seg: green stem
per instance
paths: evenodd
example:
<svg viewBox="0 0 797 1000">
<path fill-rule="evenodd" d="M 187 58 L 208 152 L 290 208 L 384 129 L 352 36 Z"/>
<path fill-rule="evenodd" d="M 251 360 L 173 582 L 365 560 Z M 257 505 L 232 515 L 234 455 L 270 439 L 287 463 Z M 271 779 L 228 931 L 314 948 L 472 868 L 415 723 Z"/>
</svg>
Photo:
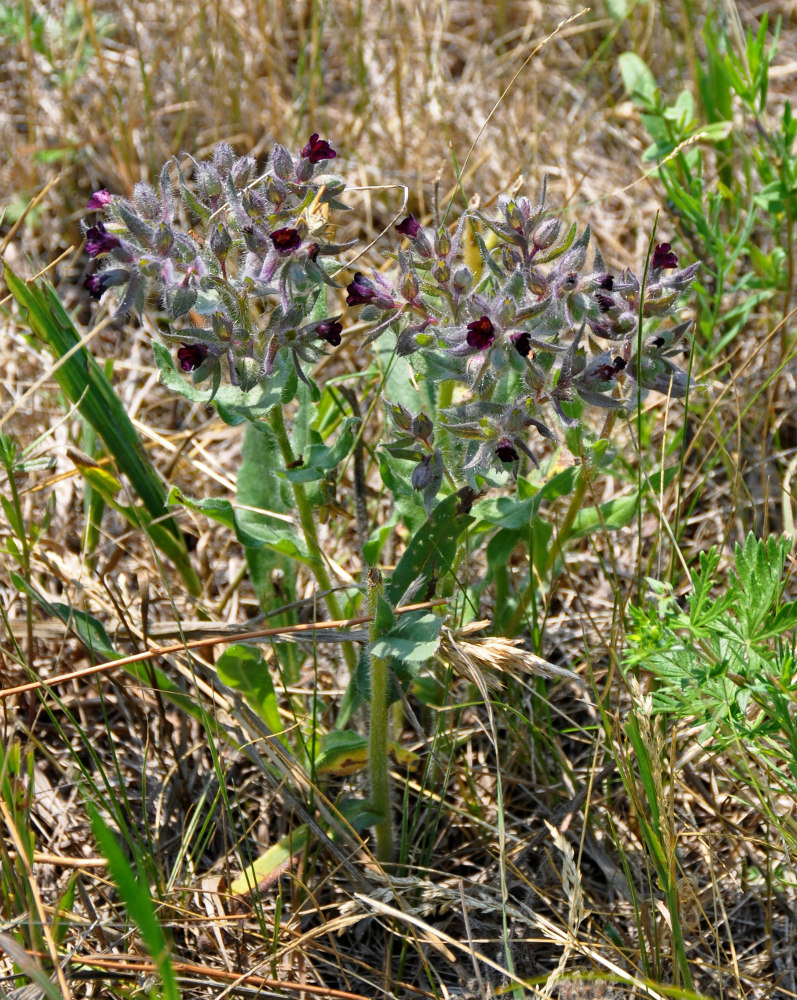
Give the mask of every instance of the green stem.
<svg viewBox="0 0 797 1000">
<path fill-rule="evenodd" d="M 310 568 L 319 586 L 323 591 L 327 591 L 325 599 L 330 615 L 335 620 L 343 620 L 343 612 L 337 596 L 332 590 L 332 585 L 319 543 L 311 504 L 308 499 L 304 484 L 292 482 L 291 484 L 301 527 L 310 558 Z M 276 437 L 283 459 L 288 468 L 295 460 L 293 451 L 285 426 L 281 408 L 278 404 L 272 408 L 270 415 L 270 426 Z M 352 643 L 344 643 L 342 647 L 345 660 L 352 674 L 356 671 L 357 655 Z"/>
<path fill-rule="evenodd" d="M 376 859 L 381 862 L 391 861 L 393 856 L 393 835 L 391 811 L 388 760 L 388 732 L 389 728 L 388 695 L 388 661 L 370 653 L 370 718 L 369 741 L 369 768 L 371 799 L 371 808 L 382 817 L 375 825 L 376 845 Z M 378 620 L 377 606 L 382 588 L 381 574 L 374 575 L 372 570 L 368 580 L 368 600 L 373 619 L 370 628 L 371 646 L 382 632 Z"/>
<path fill-rule="evenodd" d="M 388 713 L 387 698 L 388 676 L 387 661 L 382 658 L 371 656 L 370 667 L 371 700 L 370 707 L 369 762 L 371 797 L 371 805 L 375 812 L 384 817 L 375 825 L 376 843 L 376 858 L 381 862 L 391 861 L 393 852 L 393 835 L 391 815 L 387 745 L 388 741 Z"/>
<path fill-rule="evenodd" d="M 557 556 L 564 558 L 564 549 L 572 531 L 575 520 L 582 506 L 590 484 L 590 472 L 582 450 L 581 475 L 568 507 L 567 511 L 549 551 L 540 583 L 550 583 Z M 535 579 L 534 567 L 532 566 L 528 583 L 524 590 L 517 608 L 509 623 L 508 635 L 513 636 L 517 634 L 524 617 L 526 608 L 533 596 L 537 583 Z M 615 422 L 617 410 L 609 410 L 600 435 L 601 440 L 608 438 Z"/>
</svg>

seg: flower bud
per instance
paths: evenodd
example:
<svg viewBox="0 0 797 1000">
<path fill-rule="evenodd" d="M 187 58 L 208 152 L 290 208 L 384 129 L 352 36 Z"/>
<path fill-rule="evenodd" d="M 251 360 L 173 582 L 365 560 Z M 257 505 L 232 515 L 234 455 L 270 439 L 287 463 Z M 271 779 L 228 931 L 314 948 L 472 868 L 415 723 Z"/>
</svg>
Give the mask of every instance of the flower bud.
<svg viewBox="0 0 797 1000">
<path fill-rule="evenodd" d="M 446 284 L 450 278 L 450 270 L 445 260 L 438 260 L 432 265 L 431 272 L 435 280 L 440 284 Z"/>
<path fill-rule="evenodd" d="M 213 253 L 219 261 L 224 261 L 226 258 L 232 245 L 232 239 L 226 227 L 221 223 L 211 232 L 210 243 L 211 249 Z"/>
<path fill-rule="evenodd" d="M 413 436 L 430 444 L 434 435 L 434 426 L 430 418 L 423 413 L 421 413 L 412 420 L 411 431 Z"/>
<path fill-rule="evenodd" d="M 548 283 L 546 275 L 542 271 L 537 268 L 530 268 L 528 279 L 529 290 L 534 294 L 541 298 L 547 295 L 548 289 Z"/>
<path fill-rule="evenodd" d="M 451 280 L 454 290 L 460 293 L 464 293 L 469 290 L 473 283 L 473 275 L 470 269 L 466 266 L 461 266 L 455 271 Z"/>
<path fill-rule="evenodd" d="M 174 234 L 170 226 L 165 223 L 161 223 L 156 235 L 156 240 L 155 247 L 156 251 L 164 256 L 168 255 L 174 244 Z"/>
<path fill-rule="evenodd" d="M 236 189 L 244 188 L 249 182 L 254 172 L 255 166 L 255 161 L 253 157 L 249 156 L 243 156 L 236 159 L 232 167 L 231 176 Z"/>
<path fill-rule="evenodd" d="M 235 154 L 232 147 L 229 143 L 219 142 L 215 146 L 213 152 L 213 165 L 220 174 L 229 172 L 233 166 L 235 159 Z"/>
<path fill-rule="evenodd" d="M 242 391 L 246 392 L 254 388 L 257 384 L 262 375 L 262 364 L 254 358 L 250 357 L 244 357 L 239 360 L 237 364 L 237 373 L 240 379 L 240 387 Z"/>
<path fill-rule="evenodd" d="M 211 324 L 214 334 L 222 341 L 229 341 L 232 335 L 233 329 L 233 325 L 231 319 L 221 312 L 214 312 L 211 317 Z"/>
<path fill-rule="evenodd" d="M 200 163 L 197 172 L 197 178 L 198 186 L 203 195 L 209 202 L 218 198 L 222 192 L 222 185 L 221 180 L 217 172 L 210 164 L 204 163 Z"/>
<path fill-rule="evenodd" d="M 292 178 L 294 173 L 294 160 L 288 149 L 280 144 L 276 144 L 272 153 L 272 168 L 277 177 L 283 180 L 288 180 Z"/>
<path fill-rule="evenodd" d="M 451 247 L 451 239 L 445 227 L 441 227 L 436 233 L 434 243 L 434 250 L 438 257 L 445 258 L 450 253 Z"/>
<path fill-rule="evenodd" d="M 533 242 L 534 246 L 540 249 L 545 249 L 551 246 L 558 238 L 561 227 L 560 220 L 551 218 L 545 221 L 538 226 L 533 235 Z"/>
<path fill-rule="evenodd" d="M 267 198 L 275 207 L 279 208 L 283 203 L 287 197 L 288 192 L 284 183 L 278 178 L 268 175 L 265 180 L 265 194 Z"/>
<path fill-rule="evenodd" d="M 148 184 L 144 182 L 139 182 L 134 187 L 133 198 L 137 208 L 143 217 L 152 220 L 157 218 L 160 214 L 161 204 L 154 189 Z"/>
<path fill-rule="evenodd" d="M 389 404 L 389 414 L 397 430 L 404 432 L 410 431 L 413 421 L 412 413 L 399 403 Z"/>
</svg>

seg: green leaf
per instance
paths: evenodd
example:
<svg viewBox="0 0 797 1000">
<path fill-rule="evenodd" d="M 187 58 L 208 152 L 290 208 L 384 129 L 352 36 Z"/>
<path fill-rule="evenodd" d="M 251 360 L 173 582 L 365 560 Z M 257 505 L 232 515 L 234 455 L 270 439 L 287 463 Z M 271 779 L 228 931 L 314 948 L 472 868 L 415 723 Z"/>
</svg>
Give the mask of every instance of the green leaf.
<svg viewBox="0 0 797 1000">
<path fill-rule="evenodd" d="M 285 729 L 279 714 L 276 694 L 271 678 L 268 664 L 259 648 L 251 645 L 240 643 L 231 645 L 219 658 L 216 664 L 217 673 L 221 681 L 229 687 L 241 692 L 250 706 L 261 717 L 273 734 L 280 735 Z"/>
<path fill-rule="evenodd" d="M 354 773 L 360 770 L 368 763 L 368 742 L 367 738 L 353 731 L 343 731 L 335 730 L 321 736 L 321 747 L 315 763 L 315 774 L 332 774 L 343 776 Z"/>
<path fill-rule="evenodd" d="M 457 493 L 448 497 L 435 507 L 427 519 L 414 534 L 385 588 L 385 596 L 393 607 L 397 607 L 402 597 L 412 587 L 420 600 L 425 599 L 425 591 L 431 582 L 451 571 L 456 555 L 457 545 L 460 535 L 474 520 L 466 510 L 467 504 L 463 502 L 464 495 Z"/>
<path fill-rule="evenodd" d="M 375 635 L 380 636 L 384 634 L 388 634 L 395 624 L 395 617 L 393 609 L 388 601 L 379 593 L 376 599 L 376 609 L 374 617 L 374 625 Z"/>
<path fill-rule="evenodd" d="M 494 568 L 507 566 L 510 558 L 517 545 L 528 540 L 530 527 L 526 525 L 521 529 L 502 528 L 495 533 L 486 546 L 486 556 L 489 567 Z"/>
<path fill-rule="evenodd" d="M 273 406 L 278 405 L 281 401 L 283 382 L 288 373 L 285 369 L 279 372 L 275 366 L 275 374 L 265 385 L 261 382 L 247 392 L 228 384 L 219 384 L 217 391 L 201 389 L 186 378 L 176 367 L 168 349 L 154 340 L 152 346 L 163 384 L 193 402 L 216 405 L 220 415 L 227 423 L 235 425 L 247 420 L 258 420 L 268 415 Z"/>
<path fill-rule="evenodd" d="M 168 948 L 158 921 L 143 866 L 137 864 L 135 872 L 129 864 L 113 833 L 103 820 L 93 803 L 87 800 L 86 805 L 95 839 L 108 864 L 109 871 L 129 915 L 138 928 L 145 946 L 159 973 L 163 986 L 163 1000 L 179 1000 L 179 992 Z"/>
<path fill-rule="evenodd" d="M 256 537 L 275 528 L 274 520 L 260 513 L 261 510 L 287 514 L 292 510 L 293 499 L 291 487 L 273 472 L 283 464 L 278 444 L 270 428 L 247 423 L 245 430 L 237 481 L 237 501 L 241 506 L 255 509 L 238 509 L 237 514 L 238 521 L 244 531 Z M 282 573 L 279 603 L 291 603 L 295 598 L 295 572 L 293 559 L 266 545 L 245 546 L 245 553 L 251 582 L 265 612 L 274 596 L 273 574 L 276 569 Z"/>
<path fill-rule="evenodd" d="M 278 475 L 296 483 L 305 483 L 322 479 L 328 471 L 335 469 L 351 451 L 354 441 L 354 428 L 360 424 L 359 418 L 349 417 L 344 421 L 335 443 L 331 446 L 327 446 L 318 433 L 312 430 L 310 436 L 312 442 L 303 457 L 303 462 L 300 467 L 288 469 L 277 469 Z"/>
<path fill-rule="evenodd" d="M 397 658 L 403 666 L 418 667 L 424 664 L 437 650 L 439 643 L 439 633 L 444 621 L 442 617 L 426 612 L 419 611 L 401 615 L 392 630 L 371 644 L 371 653 L 380 658 Z"/>
<path fill-rule="evenodd" d="M 267 546 L 292 558 L 307 563 L 311 562 L 306 549 L 298 534 L 295 526 L 274 515 L 269 515 L 269 511 L 261 511 L 262 520 L 253 521 L 241 516 L 245 512 L 236 510 L 235 506 L 226 500 L 218 498 L 195 500 L 188 498 L 178 488 L 173 488 L 169 496 L 170 502 L 179 503 L 220 523 L 233 530 L 239 542 L 245 546 L 256 548 L 262 546 Z"/>
<path fill-rule="evenodd" d="M 771 609 L 779 600 L 782 588 L 783 567 L 792 542 L 786 535 L 779 538 L 771 536 L 765 541 L 757 539 L 751 531 L 745 540 L 744 546 L 736 545 L 735 550 L 736 572 L 740 586 L 739 615 L 746 629 L 746 636 L 752 640 Z"/>
<path fill-rule="evenodd" d="M 167 510 L 163 485 L 121 401 L 93 356 L 85 347 L 79 347 L 80 337 L 53 287 L 45 281 L 22 282 L 6 263 L 3 269 L 6 283 L 26 318 L 33 334 L 47 345 L 57 359 L 62 359 L 70 352 L 70 356 L 56 367 L 53 374 L 66 395 L 102 439 L 108 452 L 128 479 L 153 521 L 158 519 L 161 532 L 171 535 L 174 543 L 168 556 L 173 560 L 191 593 L 201 594 L 202 586 L 191 566 L 179 526 Z M 149 524 L 146 528 L 154 539 Z"/>
<path fill-rule="evenodd" d="M 502 528 L 518 530 L 529 525 L 532 517 L 536 515 L 542 495 L 538 493 L 528 499 L 522 500 L 512 497 L 500 497 L 483 500 L 474 506 L 473 514 L 476 519 Z"/>
<path fill-rule="evenodd" d="M 575 517 L 570 537 L 575 538 L 583 537 L 597 530 L 618 530 L 628 525 L 636 515 L 639 509 L 639 494 L 637 490 L 628 496 L 613 499 L 597 507 L 593 506 L 581 509 Z"/>
<path fill-rule="evenodd" d="M 656 107 L 658 95 L 658 89 L 655 78 L 645 62 L 635 53 L 630 51 L 620 54 L 618 62 L 623 82 L 626 92 L 630 98 L 647 109 L 652 109 Z"/>
</svg>

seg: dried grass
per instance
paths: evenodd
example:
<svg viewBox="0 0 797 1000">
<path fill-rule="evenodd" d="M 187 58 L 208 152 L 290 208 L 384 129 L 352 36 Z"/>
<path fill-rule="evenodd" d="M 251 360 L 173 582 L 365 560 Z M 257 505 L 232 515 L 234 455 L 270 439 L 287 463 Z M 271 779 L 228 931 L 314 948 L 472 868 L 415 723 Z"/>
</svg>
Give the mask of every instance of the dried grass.
<svg viewBox="0 0 797 1000">
<path fill-rule="evenodd" d="M 658 994 L 634 970 L 666 973 L 666 922 L 629 795 L 613 776 L 612 755 L 622 760 L 621 722 L 633 701 L 616 680 L 622 611 L 640 568 L 657 572 L 675 558 L 662 526 L 674 521 L 677 494 L 667 489 L 639 532 L 592 536 L 573 556 L 546 609 L 546 660 L 511 641 L 447 629 L 439 656 L 460 675 L 460 703 L 438 713 L 431 772 L 400 776 L 428 863 L 401 876 L 376 870 L 365 844 L 349 837 L 345 849 L 325 835 L 243 908 L 228 895 L 242 855 L 255 854 L 313 816 L 304 815 L 289 763 L 272 756 L 270 775 L 248 754 L 224 747 L 214 762 L 203 727 L 124 675 L 68 682 L 49 713 L 25 698 L 3 702 L 4 742 L 19 739 L 35 756 L 32 793 L 33 873 L 45 925 L 73 873 L 80 919 L 67 940 L 83 964 L 65 969 L 73 996 L 123 995 L 149 985 L 152 970 L 126 935 L 125 922 L 100 864 L 74 778 L 94 757 L 161 872 L 162 920 L 172 935 L 176 970 L 186 996 L 314 993 L 326 996 L 485 996 L 532 977 L 540 995 L 579 998 Z M 363 184 L 353 230 L 365 240 L 376 239 L 400 207 L 400 195 L 369 185 L 405 185 L 413 212 L 432 216 L 456 190 L 455 174 L 494 104 L 535 46 L 575 9 L 567 0 L 356 3 L 283 3 L 272 0 L 14 4 L 19 32 L 6 38 L 0 74 L 0 187 L 6 239 L 23 205 L 59 176 L 5 245 L 7 260 L 26 275 L 46 268 L 85 329 L 95 320 L 80 283 L 86 268 L 78 223 L 88 194 L 100 185 L 124 192 L 182 149 L 201 155 L 220 139 L 263 155 L 275 139 L 292 145 L 314 130 L 333 137 L 346 172 Z M 519 179 L 534 190 L 547 172 L 551 203 L 592 226 L 606 258 L 621 267 L 643 257 L 655 212 L 661 208 L 660 233 L 671 232 L 660 188 L 639 169 L 645 133 L 619 82 L 615 56 L 633 47 L 672 91 L 689 71 L 690 16 L 701 22 L 711 4 L 640 4 L 619 28 L 601 5 L 568 25 L 525 68 L 481 133 L 461 182 L 466 195 L 504 191 Z M 794 887 L 774 876 L 794 864 L 787 844 L 720 759 L 696 757 L 659 777 L 662 799 L 672 801 L 685 932 L 698 989 L 718 998 L 788 997 L 797 993 Z M 34 574 L 44 590 L 102 617 L 119 647 L 134 652 L 197 611 L 120 521 L 107 517 L 93 567 L 81 555 L 83 488 L 65 449 L 81 435 L 74 412 L 65 421 L 51 363 L 4 301 L 0 353 L 5 430 L 57 459 L 55 470 L 22 483 L 27 518 L 37 521 L 52 496 L 55 515 L 35 554 Z M 761 309 L 733 362 L 738 377 L 707 385 L 714 408 L 695 431 L 681 506 L 687 514 L 684 556 L 779 522 L 780 460 L 793 451 L 792 372 L 783 373 L 780 396 L 757 396 L 769 372 L 761 342 L 775 331 L 772 312 Z M 168 481 L 196 495 L 233 495 L 241 431 L 166 395 L 153 370 L 148 327 L 117 322 L 94 332 L 92 350 L 115 363 L 115 385 Z M 240 547 L 222 530 L 196 518 L 186 522 L 205 587 L 198 608 L 215 622 L 232 626 L 258 613 Z M 90 665 L 81 644 L 36 622 L 32 666 L 44 677 Z M 739 5 L 745 27 L 766 10 L 784 17 L 774 99 L 789 95 L 797 29 L 791 4 Z M 212 663 L 174 653 L 166 663 L 187 676 L 224 724 L 241 725 L 243 706 L 211 696 Z M 7 579 L 0 587 L 10 627 L 0 653 L 4 688 L 26 678 L 11 638 L 25 635 L 23 608 Z M 330 525 L 323 542 L 332 557 L 356 579 L 360 568 L 351 533 Z M 341 680 L 333 652 L 298 687 L 334 698 Z M 315 791 L 322 810 L 362 784 L 356 775 Z M 656 401 L 663 414 L 650 447 L 662 450 L 682 410 Z M 51 52 L 35 51 L 26 17 L 45 18 Z M 780 426 L 784 454 L 765 453 L 773 424 Z M 601 711 L 619 745 L 601 744 Z M 469 684 L 492 699 L 489 719 Z M 8 821 L 6 858 L 19 849 Z M 335 363 L 361 365 L 353 349 Z M 88 44 L 95 50 L 81 71 L 79 59 Z M 473 981 L 473 952 L 485 981 Z M 595 486 L 604 501 L 614 486 Z"/>
</svg>

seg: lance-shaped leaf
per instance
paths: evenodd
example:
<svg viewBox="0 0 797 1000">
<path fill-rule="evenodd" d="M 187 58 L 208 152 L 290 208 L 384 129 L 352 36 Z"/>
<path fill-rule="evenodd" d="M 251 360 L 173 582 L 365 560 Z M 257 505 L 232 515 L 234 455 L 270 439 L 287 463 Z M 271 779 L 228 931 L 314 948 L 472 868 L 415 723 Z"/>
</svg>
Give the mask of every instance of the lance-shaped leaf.
<svg viewBox="0 0 797 1000">
<path fill-rule="evenodd" d="M 64 308 L 54 288 L 47 281 L 26 282 L 20 279 L 7 264 L 3 264 L 4 277 L 9 289 L 26 318 L 32 333 L 47 345 L 57 359 L 68 358 L 55 366 L 53 374 L 66 395 L 102 439 L 107 451 L 113 458 L 119 470 L 124 473 L 153 520 L 158 520 L 163 532 L 171 536 L 173 542 L 167 555 L 173 560 L 190 592 L 194 594 L 201 594 L 201 584 L 191 566 L 181 531 L 174 518 L 168 516 L 164 487 L 121 401 L 92 354 L 84 347 L 78 347 L 80 338 L 71 319 Z M 152 535 L 146 523 L 143 527 Z"/>
</svg>

